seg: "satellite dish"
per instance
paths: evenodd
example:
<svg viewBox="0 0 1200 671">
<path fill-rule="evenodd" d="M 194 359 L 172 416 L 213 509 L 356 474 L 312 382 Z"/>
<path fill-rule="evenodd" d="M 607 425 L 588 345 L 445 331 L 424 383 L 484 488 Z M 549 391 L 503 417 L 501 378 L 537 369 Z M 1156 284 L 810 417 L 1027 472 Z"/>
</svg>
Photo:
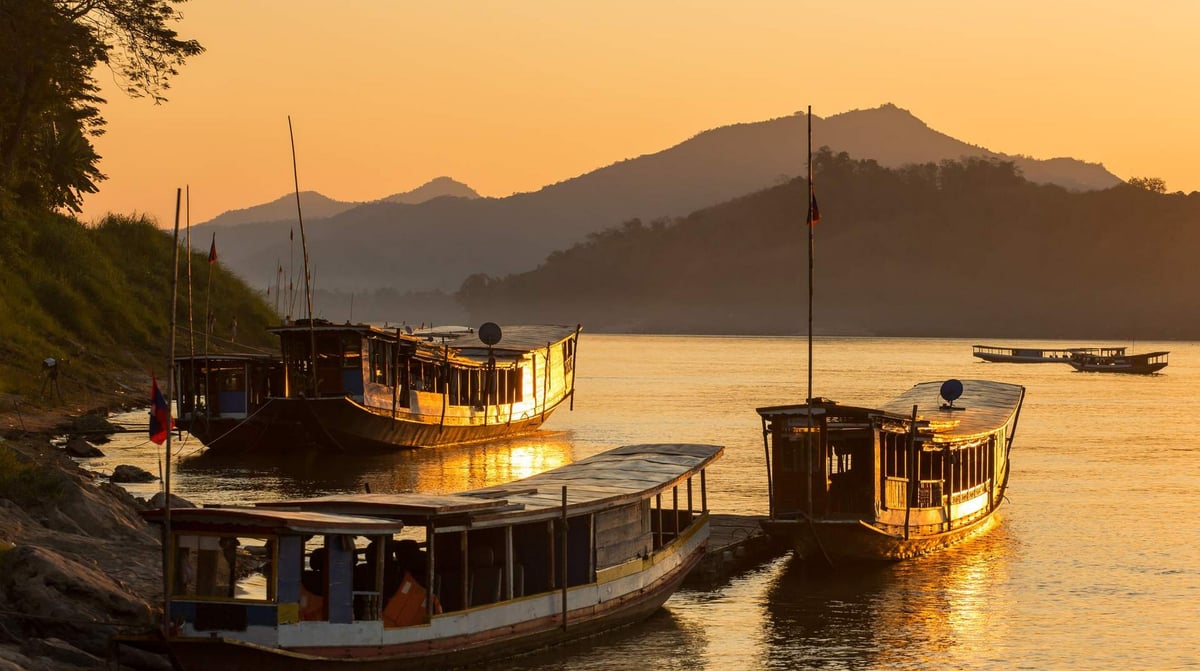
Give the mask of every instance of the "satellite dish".
<svg viewBox="0 0 1200 671">
<path fill-rule="evenodd" d="M 502 331 L 500 326 L 492 322 L 486 322 L 479 327 L 478 332 L 479 339 L 485 344 L 489 346 L 493 346 L 502 340 Z"/>
<path fill-rule="evenodd" d="M 961 397 L 963 390 L 963 386 L 962 382 L 956 379 L 948 379 L 941 385 L 940 392 L 941 397 L 945 400 L 952 406 L 954 401 Z"/>
</svg>

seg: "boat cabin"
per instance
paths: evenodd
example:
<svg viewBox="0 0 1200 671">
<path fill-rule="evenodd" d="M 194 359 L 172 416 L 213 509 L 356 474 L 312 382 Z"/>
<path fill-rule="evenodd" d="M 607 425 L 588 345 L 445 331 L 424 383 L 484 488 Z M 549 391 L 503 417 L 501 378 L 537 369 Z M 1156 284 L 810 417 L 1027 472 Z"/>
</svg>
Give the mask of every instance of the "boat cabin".
<svg viewBox="0 0 1200 671">
<path fill-rule="evenodd" d="M 283 373 L 277 357 L 270 355 L 246 354 L 181 355 L 175 358 L 175 398 L 178 404 L 179 419 L 186 422 L 202 419 L 245 419 L 259 407 L 274 393 L 282 388 Z"/>
</svg>

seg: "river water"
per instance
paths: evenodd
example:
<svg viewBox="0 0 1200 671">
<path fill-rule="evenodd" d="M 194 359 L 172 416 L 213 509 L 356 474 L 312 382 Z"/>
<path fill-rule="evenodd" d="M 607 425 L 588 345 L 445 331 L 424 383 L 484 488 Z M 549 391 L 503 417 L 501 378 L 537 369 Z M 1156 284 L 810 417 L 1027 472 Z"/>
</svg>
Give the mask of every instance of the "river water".
<svg viewBox="0 0 1200 671">
<path fill-rule="evenodd" d="M 971 357 L 972 341 L 952 339 L 817 338 L 813 346 L 813 393 L 847 403 L 870 405 L 888 400 L 916 382 L 956 378 L 1006 381 L 1026 385 L 1027 397 L 1014 442 L 1012 478 L 1000 525 L 975 538 L 929 557 L 865 569 L 814 570 L 783 555 L 710 590 L 681 590 L 649 621 L 594 639 L 496 665 L 530 671 L 627 669 L 1200 669 L 1200 343 L 1135 343 L 1134 351 L 1171 350 L 1171 365 L 1155 376 L 1077 373 L 1064 364 L 988 364 Z M 517 479 L 621 445 L 648 442 L 721 443 L 727 453 L 709 472 L 709 506 L 717 513 L 766 514 L 764 445 L 756 407 L 801 401 L 807 394 L 808 350 L 805 338 L 584 335 L 580 340 L 574 410 L 561 409 L 532 437 L 481 446 L 419 450 L 356 459 L 303 457 L 215 460 L 188 436 L 173 441 L 172 491 L 198 503 L 232 503 L 352 491 L 449 492 Z M 117 435 L 88 466 L 101 472 L 125 462 L 159 473 L 161 449 L 133 433 Z M 1121 343 L 994 341 L 985 344 L 1059 347 Z M 129 486 L 140 497 L 158 490 L 154 484 Z M 145 425 L 144 411 L 117 419 Z"/>
</svg>

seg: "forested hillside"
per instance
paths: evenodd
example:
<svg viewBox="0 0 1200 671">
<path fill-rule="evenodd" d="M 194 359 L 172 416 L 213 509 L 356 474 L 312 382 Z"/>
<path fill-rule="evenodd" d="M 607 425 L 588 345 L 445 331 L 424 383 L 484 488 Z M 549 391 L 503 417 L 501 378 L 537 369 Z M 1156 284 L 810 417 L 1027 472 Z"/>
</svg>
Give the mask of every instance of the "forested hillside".
<svg viewBox="0 0 1200 671">
<path fill-rule="evenodd" d="M 1192 257 L 1200 245 L 1200 195 L 1165 194 L 1129 185 L 1082 193 L 1026 181 L 1011 162 L 971 159 L 890 169 L 825 150 L 814 157 L 815 185 L 822 218 L 815 228 L 814 330 L 815 334 L 1056 338 L 1200 338 L 1200 313 L 1195 290 L 1200 272 Z M 510 321 L 580 322 L 593 331 L 797 334 L 807 332 L 807 271 L 806 182 L 797 180 L 671 221 L 628 221 L 621 227 L 590 235 L 585 243 L 551 255 L 536 271 L 497 278 L 474 274 L 457 294 L 473 317 L 504 312 Z"/>
</svg>

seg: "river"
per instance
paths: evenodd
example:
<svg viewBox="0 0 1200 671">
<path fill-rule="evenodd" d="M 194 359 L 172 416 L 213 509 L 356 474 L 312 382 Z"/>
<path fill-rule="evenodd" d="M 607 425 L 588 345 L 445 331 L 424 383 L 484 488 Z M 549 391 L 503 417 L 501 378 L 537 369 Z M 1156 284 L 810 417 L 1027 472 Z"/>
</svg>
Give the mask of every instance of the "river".
<svg viewBox="0 0 1200 671">
<path fill-rule="evenodd" d="M 816 571 L 782 556 L 710 590 L 681 590 L 649 621 L 605 636 L 496 665 L 530 671 L 608 669 L 1200 669 L 1200 343 L 1136 343 L 1133 351 L 1171 350 L 1171 365 L 1155 376 L 1079 373 L 1064 364 L 988 364 L 971 357 L 972 341 L 956 339 L 817 338 L 813 346 L 813 394 L 863 406 L 885 401 L 917 382 L 950 378 L 995 380 L 1023 384 L 1028 392 L 1012 451 L 1013 473 L 1000 524 L 985 534 L 928 557 L 866 569 Z M 173 441 L 172 491 L 198 503 L 230 503 L 351 491 L 448 492 L 517 479 L 624 444 L 651 442 L 722 443 L 727 452 L 709 473 L 709 505 L 715 513 L 766 514 L 764 445 L 756 407 L 801 401 L 807 393 L 807 341 L 803 338 L 614 335 L 585 333 L 580 342 L 574 409 L 561 408 L 535 436 L 481 446 L 408 451 L 366 458 L 213 459 L 189 436 Z M 103 471 L 125 462 L 159 473 L 162 451 L 139 434 L 119 434 L 88 467 Z M 992 344 L 1058 347 L 1125 343 L 988 341 Z M 136 495 L 147 496 L 159 488 L 155 484 L 129 486 Z M 116 419 L 145 424 L 144 411 Z"/>
</svg>

